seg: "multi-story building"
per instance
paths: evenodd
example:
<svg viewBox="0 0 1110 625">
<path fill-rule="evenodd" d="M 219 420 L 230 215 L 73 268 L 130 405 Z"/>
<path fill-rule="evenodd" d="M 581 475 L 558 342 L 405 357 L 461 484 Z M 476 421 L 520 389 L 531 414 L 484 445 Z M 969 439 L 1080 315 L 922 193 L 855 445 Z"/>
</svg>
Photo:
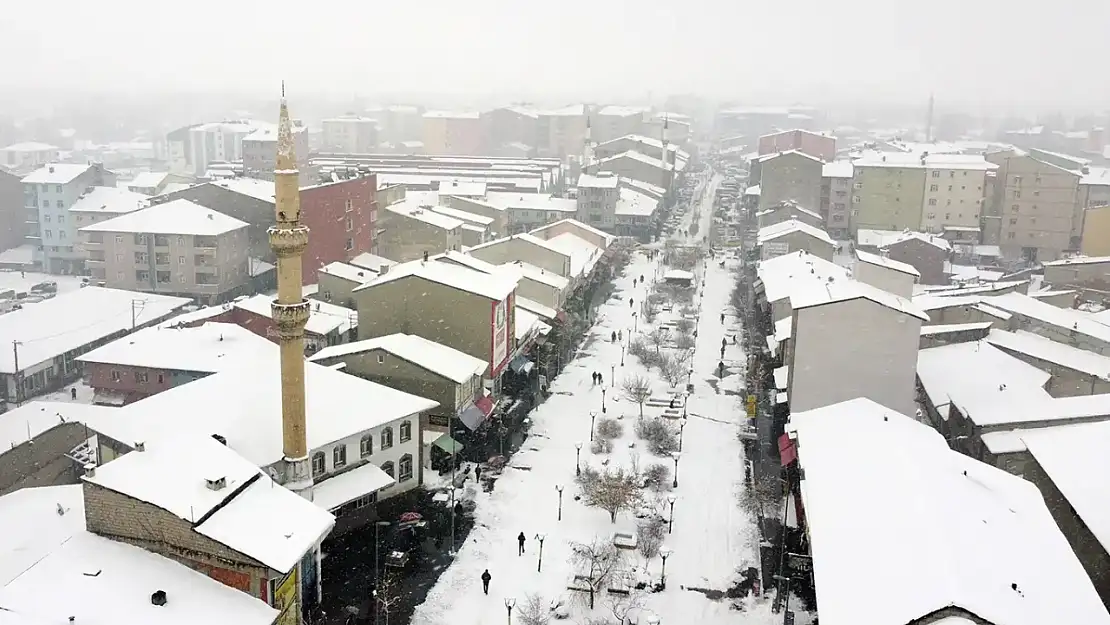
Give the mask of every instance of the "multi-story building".
<svg viewBox="0 0 1110 625">
<path fill-rule="evenodd" d="M 211 163 L 239 161 L 243 159 L 243 139 L 258 130 L 269 130 L 276 134 L 276 125 L 258 120 L 229 120 L 193 125 L 177 129 L 168 134 L 166 141 L 171 172 L 203 176 Z"/>
<path fill-rule="evenodd" d="M 804 153 L 827 162 L 835 159 L 836 153 L 836 142 L 835 137 L 800 129 L 794 129 L 761 136 L 758 141 L 757 152 L 761 155 L 765 155 L 794 150 Z"/>
<path fill-rule="evenodd" d="M 463 221 L 432 210 L 432 206 L 422 206 L 413 202 L 403 201 L 383 208 L 378 222 L 377 247 L 382 256 L 398 262 L 404 262 L 451 250 L 461 250 Z"/>
<path fill-rule="evenodd" d="M 306 284 L 315 282 L 318 268 L 336 261 L 348 261 L 360 254 L 371 252 L 375 249 L 375 235 L 378 225 L 377 180 L 376 174 L 369 174 L 349 179 L 300 188 L 300 201 L 302 209 L 302 222 L 309 227 L 312 234 L 304 253 L 303 278 Z"/>
<path fill-rule="evenodd" d="M 149 206 L 149 199 L 146 195 L 117 187 L 94 186 L 85 190 L 69 208 L 69 212 L 76 228 L 82 228 L 145 208 Z"/>
<path fill-rule="evenodd" d="M 17 172 L 25 172 L 41 166 L 59 161 L 59 148 L 49 144 L 34 142 L 22 142 L 0 149 L 0 166 L 4 166 Z"/>
<path fill-rule="evenodd" d="M 24 244 L 26 239 L 28 222 L 37 223 L 37 208 L 30 208 L 25 205 L 24 196 L 24 188 L 18 175 L 0 164 L 0 251 L 10 249 Z M 34 219 L 29 219 L 29 215 L 34 215 Z M 33 234 L 38 237 L 38 231 Z"/>
<path fill-rule="evenodd" d="M 605 172 L 671 190 L 674 183 L 676 171 L 676 163 L 662 161 L 658 158 L 636 151 L 628 151 L 623 153 L 597 160 L 587 166 L 584 173 L 595 175 Z"/>
<path fill-rule="evenodd" d="M 80 229 L 90 274 L 111 288 L 190 297 L 209 303 L 225 301 L 245 293 L 250 279 L 247 223 L 184 200 L 176 200 L 123 215 Z"/>
<path fill-rule="evenodd" d="M 324 152 L 342 154 L 365 154 L 377 152 L 379 143 L 379 123 L 376 119 L 355 115 L 344 116 L 324 119 L 321 123 L 322 127 L 320 151 Z"/>
<path fill-rule="evenodd" d="M 592 140 L 602 143 L 628 135 L 640 134 L 643 130 L 644 118 L 648 111 L 646 107 L 635 107 L 611 105 L 598 109 L 591 117 Z"/>
<path fill-rule="evenodd" d="M 620 196 L 619 184 L 620 180 L 619 176 L 613 172 L 600 172 L 596 175 L 584 174 L 579 177 L 577 184 L 577 202 L 576 220 L 600 228 L 612 228 L 615 224 L 615 209 Z"/>
<path fill-rule="evenodd" d="M 664 144 L 661 138 L 662 135 L 650 136 L 639 134 L 622 135 L 622 136 L 594 145 L 592 151 L 595 157 L 602 159 L 614 156 L 631 151 L 638 152 L 662 160 L 663 156 Z M 680 172 L 692 156 L 688 152 L 680 148 L 677 143 L 672 142 L 668 139 L 666 146 L 667 154 L 667 162 L 676 165 Z"/>
<path fill-rule="evenodd" d="M 537 140 L 537 124 L 538 116 L 536 112 L 521 106 L 510 106 L 491 109 L 481 113 L 481 117 L 485 142 L 485 154 L 499 154 L 508 147 L 515 145 L 522 145 L 534 151 Z"/>
<path fill-rule="evenodd" d="M 247 178 L 233 178 L 196 185 L 149 198 L 152 205 L 182 199 L 248 223 L 250 227 L 250 252 L 253 257 L 268 260 L 272 259 L 266 232 L 273 221 L 275 185 L 272 181 Z"/>
<path fill-rule="evenodd" d="M 249 178 L 272 180 L 276 164 L 277 138 L 278 132 L 276 126 L 262 126 L 241 138 L 241 155 L 243 166 L 243 175 Z M 293 121 L 292 134 L 296 152 L 298 169 L 305 180 L 312 180 L 314 176 L 309 164 L 310 149 L 308 128 L 298 121 Z"/>
<path fill-rule="evenodd" d="M 988 155 L 989 160 L 998 166 L 994 187 L 994 210 L 1000 218 L 999 244 L 1004 257 L 1032 261 L 1056 260 L 1066 251 L 1079 249 L 1081 242 L 1073 233 L 1082 230 L 1082 212 L 1078 201 L 1081 172 L 1055 164 L 1029 154 L 1009 152 L 1001 152 Z"/>
<path fill-rule="evenodd" d="M 826 230 L 835 240 L 845 240 L 850 238 L 853 166 L 850 160 L 829 162 L 823 165 L 820 207 L 820 214 L 824 217 Z"/>
<path fill-rule="evenodd" d="M 578 104 L 556 109 L 539 112 L 537 122 L 537 155 L 541 157 L 549 157 L 564 158 L 570 155 L 581 155 L 584 149 L 588 124 L 586 106 Z"/>
<path fill-rule="evenodd" d="M 78 224 L 69 216 L 69 209 L 89 187 L 116 185 L 116 175 L 97 164 L 49 164 L 38 169 L 23 178 L 25 206 L 37 208 L 36 223 L 30 224 L 28 241 L 36 246 L 36 260 L 41 259 L 44 270 L 50 273 L 79 274 L 84 270 L 84 253 L 76 248 Z"/>
<path fill-rule="evenodd" d="M 483 146 L 482 122 L 478 112 L 427 111 L 423 116 L 423 140 L 425 153 L 433 155 L 468 155 L 473 156 L 481 154 Z"/>
<path fill-rule="evenodd" d="M 407 105 L 389 105 L 365 110 L 363 115 L 377 121 L 379 125 L 379 141 L 392 143 L 419 142 L 423 135 L 423 127 L 422 112 L 419 107 Z"/>
<path fill-rule="evenodd" d="M 763 156 L 757 159 L 760 194 L 759 210 L 761 211 L 785 201 L 794 201 L 804 208 L 813 211 L 819 210 L 823 176 L 824 162 L 820 159 L 799 151 L 794 150 Z"/>
</svg>

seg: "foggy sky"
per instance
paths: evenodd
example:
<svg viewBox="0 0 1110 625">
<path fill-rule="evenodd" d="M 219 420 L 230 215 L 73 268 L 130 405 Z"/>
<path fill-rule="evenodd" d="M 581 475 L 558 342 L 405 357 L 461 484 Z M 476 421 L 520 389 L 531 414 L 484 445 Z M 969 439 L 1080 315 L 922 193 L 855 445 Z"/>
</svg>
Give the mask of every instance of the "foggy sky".
<svg viewBox="0 0 1110 625">
<path fill-rule="evenodd" d="M 921 102 L 933 91 L 939 101 L 979 104 L 1103 105 L 1110 100 L 1105 28 L 1110 22 L 1109 0 L 769 0 L 761 3 L 748 0 L 300 0 L 180 0 L 168 3 L 145 0 L 8 0 L 0 17 L 0 88 L 131 93 L 143 91 L 273 93 L 283 78 L 292 90 L 369 98 L 395 92 L 503 95 L 505 99 L 581 98 L 643 101 L 678 92 L 764 103 L 819 99 L 845 101 L 862 98 L 894 102 Z"/>
</svg>

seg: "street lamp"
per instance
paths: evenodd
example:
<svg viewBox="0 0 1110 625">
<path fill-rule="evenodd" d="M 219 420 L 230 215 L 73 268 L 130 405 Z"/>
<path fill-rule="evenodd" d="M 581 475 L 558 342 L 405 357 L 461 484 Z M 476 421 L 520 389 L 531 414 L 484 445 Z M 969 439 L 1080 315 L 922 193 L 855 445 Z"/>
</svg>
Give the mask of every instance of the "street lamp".
<svg viewBox="0 0 1110 625">
<path fill-rule="evenodd" d="M 681 455 L 681 451 L 676 451 L 671 454 L 675 465 L 674 473 L 673 488 L 678 488 L 678 465 Z"/>
<path fill-rule="evenodd" d="M 597 413 L 596 411 L 590 411 L 591 422 L 591 426 L 590 441 L 593 442 L 594 440 L 594 426 Z"/>
<path fill-rule="evenodd" d="M 680 433 L 679 446 L 678 451 L 681 452 L 683 448 L 683 438 L 684 428 L 688 421 L 687 417 L 685 415 L 685 400 L 684 402 L 684 416 L 680 419 L 679 423 L 680 427 Z"/>
<path fill-rule="evenodd" d="M 504 600 L 504 605 L 506 606 L 508 615 L 508 625 L 511 625 L 512 621 L 511 616 L 513 607 L 514 607 L 516 602 L 515 598 L 509 597 Z"/>
<path fill-rule="evenodd" d="M 674 506 L 677 498 L 674 494 L 670 494 L 666 497 L 670 507 L 670 513 L 668 525 L 668 535 L 672 532 L 673 528 L 674 514 Z"/>
<path fill-rule="evenodd" d="M 687 385 L 691 384 L 692 379 L 692 375 L 694 371 L 694 367 L 689 367 L 688 370 L 688 376 Z"/>
<path fill-rule="evenodd" d="M 611 364 L 611 387 L 615 387 L 615 364 Z"/>
<path fill-rule="evenodd" d="M 666 562 L 669 556 L 672 555 L 673 551 L 671 548 L 664 546 L 659 549 L 659 554 L 662 560 L 662 566 L 660 584 L 661 588 L 665 588 L 665 570 Z"/>
<path fill-rule="evenodd" d="M 556 484 L 555 488 L 558 494 L 558 516 L 557 520 L 561 522 L 562 508 L 562 499 L 564 488 L 561 484 Z"/>
<path fill-rule="evenodd" d="M 638 316 L 635 310 L 632 314 L 634 321 L 634 330 L 632 331 L 636 331 L 638 327 Z"/>
<path fill-rule="evenodd" d="M 539 552 L 538 559 L 537 572 L 542 572 L 542 565 L 543 545 L 546 538 L 546 533 L 537 533 L 535 537 L 539 542 Z"/>
<path fill-rule="evenodd" d="M 580 454 L 583 444 L 582 442 L 575 442 L 576 456 L 576 476 L 581 476 L 580 461 Z"/>
<path fill-rule="evenodd" d="M 605 399 L 606 394 L 606 390 L 603 386 L 601 389 L 602 398 L 601 407 L 601 411 L 602 413 L 606 413 Z"/>
<path fill-rule="evenodd" d="M 625 352 L 626 348 L 624 344 L 622 342 L 621 349 L 621 360 L 620 364 L 622 367 L 625 366 L 624 360 L 625 358 Z"/>
<path fill-rule="evenodd" d="M 374 617 L 375 625 L 378 621 L 378 616 L 380 612 L 379 599 L 380 563 L 380 545 L 379 532 L 382 527 L 388 527 L 392 524 L 386 521 L 377 521 L 375 524 L 375 567 L 374 590 Z"/>
</svg>

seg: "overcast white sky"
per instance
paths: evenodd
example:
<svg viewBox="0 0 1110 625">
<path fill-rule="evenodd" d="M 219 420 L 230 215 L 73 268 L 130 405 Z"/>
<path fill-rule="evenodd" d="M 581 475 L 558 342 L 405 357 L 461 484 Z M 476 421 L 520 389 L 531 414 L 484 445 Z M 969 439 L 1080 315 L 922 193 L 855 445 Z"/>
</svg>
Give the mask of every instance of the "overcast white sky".
<svg viewBox="0 0 1110 625">
<path fill-rule="evenodd" d="M 292 89 L 371 97 L 388 92 L 499 93 L 531 97 L 548 95 L 635 99 L 684 92 L 757 101 L 812 99 L 818 97 L 921 101 L 933 90 L 940 100 L 1003 104 L 1034 103 L 1093 105 L 1110 101 L 1106 27 L 1110 24 L 1110 0 L 769 0 L 760 3 L 747 0 L 190 0 L 6 0 L 0 18 L 0 89 L 37 85 L 78 90 L 229 90 L 269 93 L 283 77 Z"/>
</svg>

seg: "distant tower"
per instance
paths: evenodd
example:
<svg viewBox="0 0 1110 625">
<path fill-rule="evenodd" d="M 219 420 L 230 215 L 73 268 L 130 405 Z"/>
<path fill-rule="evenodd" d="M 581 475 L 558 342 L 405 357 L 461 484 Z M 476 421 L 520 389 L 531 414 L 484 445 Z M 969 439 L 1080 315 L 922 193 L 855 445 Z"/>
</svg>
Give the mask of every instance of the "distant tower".
<svg viewBox="0 0 1110 625">
<path fill-rule="evenodd" d="M 594 153 L 592 138 L 592 131 L 590 118 L 587 114 L 586 122 L 585 137 L 583 155 L 583 169 L 593 161 Z"/>
<path fill-rule="evenodd" d="M 925 138 L 926 143 L 931 143 L 933 139 L 932 135 L 933 131 L 934 111 L 934 95 L 931 93 L 929 98 Z"/>
<path fill-rule="evenodd" d="M 313 486 L 306 434 L 304 331 L 310 312 L 309 304 L 302 294 L 302 255 L 307 245 L 309 229 L 300 223 L 299 182 L 291 120 L 288 112 L 283 83 L 280 107 L 275 177 L 275 201 L 276 223 L 268 229 L 269 243 L 277 259 L 277 277 L 278 295 L 271 305 L 273 318 L 279 335 L 280 353 L 283 447 L 284 465 L 280 481 L 289 489 L 311 500 Z"/>
<path fill-rule="evenodd" d="M 661 158 L 663 165 L 665 179 L 669 182 L 666 186 L 668 191 L 675 180 L 673 171 L 668 170 L 668 145 L 667 132 L 669 124 L 669 117 L 665 112 L 664 117 L 664 123 L 661 130 Z"/>
</svg>

